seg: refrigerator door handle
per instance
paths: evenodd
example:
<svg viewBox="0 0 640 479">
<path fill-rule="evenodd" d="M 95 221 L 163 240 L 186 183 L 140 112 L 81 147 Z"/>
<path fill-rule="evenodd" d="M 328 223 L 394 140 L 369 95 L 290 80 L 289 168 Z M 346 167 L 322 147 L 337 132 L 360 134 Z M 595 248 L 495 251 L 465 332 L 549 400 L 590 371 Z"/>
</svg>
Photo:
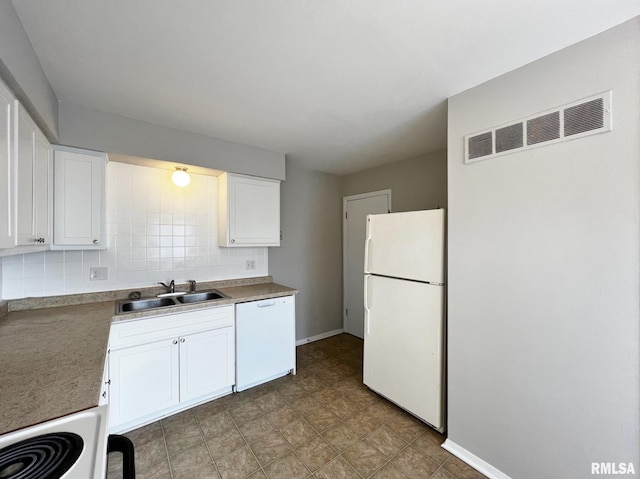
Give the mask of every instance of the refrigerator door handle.
<svg viewBox="0 0 640 479">
<path fill-rule="evenodd" d="M 369 276 L 365 274 L 364 279 L 364 320 L 365 322 L 364 326 L 366 336 L 370 333 L 370 321 L 369 317 L 370 313 L 368 300 L 368 296 Z"/>
<path fill-rule="evenodd" d="M 369 273 L 369 267 L 370 263 L 369 254 L 370 249 L 369 247 L 371 240 L 372 242 L 370 227 L 370 220 L 368 216 L 367 219 L 367 237 L 365 242 L 364 263 L 364 271 L 365 273 Z"/>
</svg>

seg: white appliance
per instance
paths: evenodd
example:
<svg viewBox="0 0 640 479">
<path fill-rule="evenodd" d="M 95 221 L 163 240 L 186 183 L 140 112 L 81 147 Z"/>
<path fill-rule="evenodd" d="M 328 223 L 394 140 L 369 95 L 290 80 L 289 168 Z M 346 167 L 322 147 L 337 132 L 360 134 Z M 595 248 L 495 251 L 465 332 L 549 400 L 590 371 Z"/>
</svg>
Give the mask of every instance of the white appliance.
<svg viewBox="0 0 640 479">
<path fill-rule="evenodd" d="M 0 477 L 7 478 L 42 479 L 48 477 L 54 477 L 62 479 L 104 479 L 106 475 L 107 441 L 106 425 L 107 421 L 107 404 L 65 416 L 9 433 L 0 436 Z"/>
<path fill-rule="evenodd" d="M 294 296 L 283 297 L 236 304 L 236 383 L 235 390 L 238 392 L 291 373 L 295 374 L 296 361 L 295 342 L 295 303 Z"/>
<path fill-rule="evenodd" d="M 429 210 L 375 215 L 368 215 L 365 251 L 365 280 L 364 295 L 365 317 L 363 382 L 371 389 L 395 403 L 439 431 L 444 432 L 444 309 L 445 287 L 444 267 L 445 247 L 445 209 Z"/>
</svg>

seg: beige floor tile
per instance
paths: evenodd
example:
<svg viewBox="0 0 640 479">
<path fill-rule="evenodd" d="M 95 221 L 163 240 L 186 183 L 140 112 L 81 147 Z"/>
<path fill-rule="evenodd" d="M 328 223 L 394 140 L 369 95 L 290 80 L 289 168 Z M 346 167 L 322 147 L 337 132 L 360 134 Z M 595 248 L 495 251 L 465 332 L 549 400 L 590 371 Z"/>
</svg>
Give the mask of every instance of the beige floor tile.
<svg viewBox="0 0 640 479">
<path fill-rule="evenodd" d="M 487 477 L 482 474 L 467 464 L 456 457 L 451 455 L 449 459 L 443 464 L 443 469 L 449 473 L 453 475 L 458 479 L 484 479 Z"/>
<path fill-rule="evenodd" d="M 205 439 L 219 435 L 230 429 L 234 428 L 235 424 L 229 413 L 225 410 L 207 417 L 199 421 L 199 425 L 204 435 Z"/>
<path fill-rule="evenodd" d="M 346 426 L 360 437 L 364 437 L 372 432 L 380 426 L 381 422 L 376 418 L 370 416 L 365 414 L 362 410 L 355 415 L 349 418 L 344 422 Z"/>
<path fill-rule="evenodd" d="M 172 474 L 174 479 L 180 479 L 194 472 L 200 468 L 212 463 L 211 458 L 204 442 L 203 442 L 198 445 L 182 451 L 170 457 L 169 460 Z"/>
<path fill-rule="evenodd" d="M 331 444 L 338 452 L 342 452 L 360 439 L 359 435 L 352 431 L 343 423 L 327 430 L 322 433 L 323 438 Z"/>
<path fill-rule="evenodd" d="M 153 465 L 143 469 L 136 466 L 136 479 L 172 479 L 171 473 L 168 460 L 163 460 Z"/>
<path fill-rule="evenodd" d="M 248 475 L 258 470 L 260 467 L 248 445 L 241 448 L 227 455 L 223 458 L 215 462 L 222 479 L 243 479 Z"/>
<path fill-rule="evenodd" d="M 198 422 L 212 415 L 216 414 L 225 410 L 225 405 L 220 399 L 208 402 L 194 408 L 192 410 L 193 415 Z"/>
<path fill-rule="evenodd" d="M 312 477 L 319 479 L 428 479 L 481 479 L 485 477 L 440 447 L 444 437 L 364 386 L 362 382 L 362 340 L 343 334 L 297 348 L 299 375 L 286 376 L 243 392 L 217 399 L 128 433 L 135 446 L 138 478 L 145 479 L 289 479 Z M 121 455 L 113 453 L 109 456 L 108 479 L 122 479 Z"/>
<path fill-rule="evenodd" d="M 342 455 L 356 470 L 362 477 L 367 478 L 387 462 L 387 458 L 375 447 L 365 440 L 364 440 L 357 443 L 342 453 Z"/>
<path fill-rule="evenodd" d="M 239 425 L 245 422 L 256 419 L 262 416 L 263 412 L 257 404 L 255 400 L 251 400 L 232 406 L 228 408 L 229 413 L 238 426 Z"/>
<path fill-rule="evenodd" d="M 280 431 L 285 439 L 287 440 L 292 447 L 296 447 L 302 444 L 312 437 L 316 435 L 317 433 L 309 423 L 301 417 L 280 428 Z"/>
<path fill-rule="evenodd" d="M 160 436 L 141 445 L 134 443 L 135 459 L 136 469 L 144 470 L 157 463 L 167 458 L 167 454 L 164 437 Z"/>
<path fill-rule="evenodd" d="M 430 477 L 440 466 L 416 450 L 409 446 L 403 450 L 391 460 L 391 463 L 402 472 L 411 478 L 425 477 L 426 478 Z"/>
<path fill-rule="evenodd" d="M 296 448 L 295 452 L 298 457 L 310 471 L 314 471 L 321 467 L 338 455 L 338 454 L 332 446 L 320 436 L 316 436 L 297 448 Z"/>
<path fill-rule="evenodd" d="M 414 418 L 408 414 L 397 417 L 387 422 L 386 425 L 395 433 L 401 437 L 406 441 L 412 441 L 425 432 L 429 428 L 426 425 Z"/>
<path fill-rule="evenodd" d="M 345 419 L 354 415 L 359 411 L 359 408 L 351 401 L 345 396 L 342 396 L 329 403 L 328 403 L 326 407 L 339 417 Z"/>
<path fill-rule="evenodd" d="M 160 421 L 155 422 L 150 424 L 139 428 L 125 434 L 134 444 L 134 446 L 141 446 L 146 443 L 163 435 L 163 432 Z"/>
<path fill-rule="evenodd" d="M 334 426 L 343 420 L 339 417 L 326 407 L 317 407 L 315 410 L 309 413 L 304 416 L 307 421 L 313 426 L 316 431 L 321 432 L 329 428 Z"/>
<path fill-rule="evenodd" d="M 440 446 L 444 440 L 444 437 L 439 435 L 437 436 L 427 431 L 411 442 L 412 446 L 430 459 L 439 464 L 442 464 L 452 455 Z"/>
<path fill-rule="evenodd" d="M 301 417 L 299 412 L 287 404 L 286 406 L 266 414 L 267 419 L 277 428 L 281 428 L 295 420 Z"/>
<path fill-rule="evenodd" d="M 414 479 L 410 478 L 400 471 L 390 463 L 388 463 L 385 465 L 372 476 L 372 479 Z"/>
<path fill-rule="evenodd" d="M 287 401 L 276 391 L 272 390 L 264 395 L 256 399 L 255 402 L 258 406 L 264 413 L 268 413 L 273 411 L 278 410 L 288 405 Z"/>
<path fill-rule="evenodd" d="M 315 472 L 314 477 L 316 479 L 361 479 L 360 475 L 357 472 L 342 456 L 338 456 Z"/>
<path fill-rule="evenodd" d="M 309 476 L 310 472 L 300 460 L 296 456 L 292 451 L 290 453 L 266 466 L 264 470 L 270 479 L 303 479 Z"/>
<path fill-rule="evenodd" d="M 260 437 L 253 442 L 250 443 L 250 447 L 261 466 L 265 466 L 274 460 L 286 454 L 292 450 L 289 444 L 280 433 L 276 431 L 272 431 Z"/>
<path fill-rule="evenodd" d="M 458 478 L 446 470 L 442 467 L 436 471 L 437 472 L 433 474 L 430 479 L 458 479 Z"/>
<path fill-rule="evenodd" d="M 220 475 L 218 474 L 216 466 L 213 464 L 209 464 L 205 466 L 198 469 L 194 472 L 185 477 L 184 479 L 220 479 Z"/>
<path fill-rule="evenodd" d="M 404 440 L 385 425 L 383 425 L 367 436 L 366 440 L 384 454 L 389 459 L 392 457 L 408 444 L 405 440 Z"/>
<path fill-rule="evenodd" d="M 275 429 L 272 425 L 264 416 L 260 416 L 259 418 L 251 420 L 239 425 L 238 428 L 244 437 L 246 441 L 250 443 L 254 441 L 260 437 L 271 432 L 275 431 Z"/>
<path fill-rule="evenodd" d="M 218 435 L 213 436 L 206 440 L 209 451 L 214 461 L 221 459 L 232 452 L 246 445 L 247 444 L 237 428 L 234 427 Z"/>
</svg>

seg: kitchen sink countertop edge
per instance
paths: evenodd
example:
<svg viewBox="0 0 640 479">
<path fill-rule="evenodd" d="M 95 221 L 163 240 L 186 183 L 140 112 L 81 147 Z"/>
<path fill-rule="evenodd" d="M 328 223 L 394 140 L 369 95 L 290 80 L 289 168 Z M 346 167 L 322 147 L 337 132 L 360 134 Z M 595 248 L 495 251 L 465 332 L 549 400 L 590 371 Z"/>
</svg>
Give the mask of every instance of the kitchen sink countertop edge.
<svg viewBox="0 0 640 479">
<path fill-rule="evenodd" d="M 238 280 L 198 284 L 203 291 L 211 285 L 229 297 L 228 298 L 115 315 L 116 298 L 103 299 L 96 294 L 95 301 L 73 304 L 52 297 L 51 302 L 42 302 L 42 298 L 26 298 L 14 311 L 9 300 L 9 313 L 0 319 L 0 383 L 0 402 L 3 412 L 0 416 L 0 435 L 53 419 L 97 406 L 101 387 L 110 327 L 113 322 L 125 321 L 209 308 L 237 303 L 297 294 L 298 290 L 271 282 L 271 277 L 260 277 L 255 282 Z M 34 300 L 30 310 L 24 307 L 30 300 Z M 55 307 L 45 307 L 52 303 Z"/>
</svg>

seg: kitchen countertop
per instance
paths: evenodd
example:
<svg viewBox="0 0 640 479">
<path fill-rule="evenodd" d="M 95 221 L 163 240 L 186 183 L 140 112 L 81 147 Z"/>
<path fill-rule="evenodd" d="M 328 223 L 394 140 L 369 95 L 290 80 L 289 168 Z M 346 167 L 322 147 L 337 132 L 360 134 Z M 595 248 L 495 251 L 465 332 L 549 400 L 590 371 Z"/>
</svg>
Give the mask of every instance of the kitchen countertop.
<svg viewBox="0 0 640 479">
<path fill-rule="evenodd" d="M 10 300 L 8 313 L 0 319 L 0 421 L 0 435 L 15 430 L 97 406 L 100 393 L 110 326 L 115 321 L 132 320 L 140 318 L 249 301 L 296 294 L 298 290 L 270 282 L 270 276 L 267 282 L 261 278 L 253 284 L 245 281 L 206 283 L 220 285 L 216 288 L 230 298 L 207 303 L 195 303 L 156 310 L 115 315 L 114 299 L 105 300 L 98 294 L 94 294 L 96 302 L 80 304 L 68 304 L 72 300 L 52 298 L 50 303 L 58 306 L 46 308 L 42 298 L 32 298 L 32 304 L 38 309 L 24 309 L 29 306 L 28 300 L 19 300 L 14 311 Z"/>
</svg>

